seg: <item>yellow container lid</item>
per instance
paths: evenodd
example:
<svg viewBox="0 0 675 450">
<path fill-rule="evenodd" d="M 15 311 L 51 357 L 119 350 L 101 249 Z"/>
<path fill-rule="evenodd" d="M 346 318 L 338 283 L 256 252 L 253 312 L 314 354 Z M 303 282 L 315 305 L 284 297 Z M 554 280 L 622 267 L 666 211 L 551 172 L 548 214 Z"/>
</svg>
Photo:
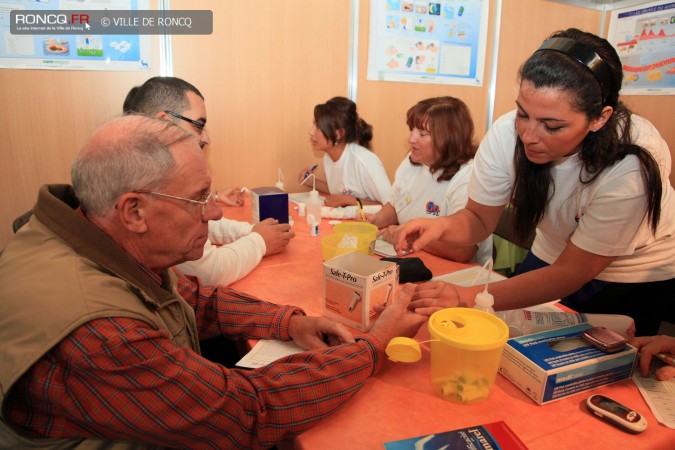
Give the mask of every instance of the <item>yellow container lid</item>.
<svg viewBox="0 0 675 450">
<path fill-rule="evenodd" d="M 468 308 L 447 308 L 434 313 L 429 317 L 428 327 L 431 338 L 437 340 L 446 345 L 465 350 L 490 350 L 502 347 L 508 339 L 509 331 L 506 323 L 494 315 L 480 310 Z"/>
<path fill-rule="evenodd" d="M 407 363 L 416 362 L 421 359 L 421 348 L 419 343 L 412 338 L 402 337 L 396 337 L 391 339 L 387 346 L 385 351 L 389 358 L 394 362 L 403 362 Z"/>
</svg>

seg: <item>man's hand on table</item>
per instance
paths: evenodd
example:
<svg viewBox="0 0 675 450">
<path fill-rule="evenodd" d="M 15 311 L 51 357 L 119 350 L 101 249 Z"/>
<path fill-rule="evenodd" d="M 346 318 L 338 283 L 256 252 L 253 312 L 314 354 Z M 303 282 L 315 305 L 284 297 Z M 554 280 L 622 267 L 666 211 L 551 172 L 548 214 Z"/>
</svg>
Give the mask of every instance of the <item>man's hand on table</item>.
<svg viewBox="0 0 675 450">
<path fill-rule="evenodd" d="M 427 317 L 415 313 L 409 310 L 408 306 L 415 290 L 415 285 L 409 283 L 404 285 L 396 297 L 388 307 L 377 305 L 373 308 L 380 315 L 368 332 L 385 345 L 393 338 L 399 336 L 414 337 L 422 324 L 426 321 Z M 356 342 L 354 336 L 346 327 L 341 324 L 323 317 L 313 317 L 301 315 L 294 315 L 289 321 L 289 336 L 301 347 L 306 350 Z"/>
<path fill-rule="evenodd" d="M 378 340 L 386 345 L 393 337 L 414 337 L 417 333 L 421 325 L 425 323 L 428 318 L 415 313 L 408 308 L 414 292 L 415 292 L 415 285 L 410 283 L 406 283 L 389 306 L 385 307 L 377 304 L 374 309 L 380 314 L 368 333 L 380 339 Z"/>
<path fill-rule="evenodd" d="M 266 248 L 265 256 L 273 255 L 281 252 L 287 246 L 289 242 L 295 235 L 289 224 L 283 223 L 278 223 L 278 221 L 272 218 L 268 218 L 252 226 L 252 231 L 261 235 L 265 242 Z"/>
<path fill-rule="evenodd" d="M 300 315 L 295 315 L 290 319 L 289 326 L 289 335 L 301 348 L 308 350 L 355 342 L 353 334 L 343 325 L 329 319 L 322 317 L 315 317 Z"/>
</svg>

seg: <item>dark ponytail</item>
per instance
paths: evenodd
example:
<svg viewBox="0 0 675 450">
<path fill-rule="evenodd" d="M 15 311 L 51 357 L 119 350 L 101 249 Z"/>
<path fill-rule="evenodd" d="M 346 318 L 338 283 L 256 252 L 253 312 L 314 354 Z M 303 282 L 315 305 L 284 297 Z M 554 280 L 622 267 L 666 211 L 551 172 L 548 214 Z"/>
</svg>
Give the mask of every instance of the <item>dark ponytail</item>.
<svg viewBox="0 0 675 450">
<path fill-rule="evenodd" d="M 352 101 L 344 97 L 333 97 L 325 103 L 316 105 L 314 109 L 314 117 L 315 123 L 327 139 L 335 144 L 339 141 L 337 135 L 337 130 L 342 129 L 345 131 L 344 140 L 347 143 L 355 142 L 368 149 L 371 149 L 371 142 L 373 135 L 372 130 L 372 126 L 359 116 L 357 112 L 356 104 Z"/>
</svg>

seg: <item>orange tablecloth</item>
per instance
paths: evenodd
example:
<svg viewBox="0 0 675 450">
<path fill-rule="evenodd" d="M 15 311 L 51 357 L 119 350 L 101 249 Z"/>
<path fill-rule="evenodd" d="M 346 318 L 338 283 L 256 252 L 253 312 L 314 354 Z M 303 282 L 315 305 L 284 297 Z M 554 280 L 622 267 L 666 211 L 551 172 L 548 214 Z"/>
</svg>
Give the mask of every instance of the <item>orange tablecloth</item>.
<svg viewBox="0 0 675 450">
<path fill-rule="evenodd" d="M 638 435 L 626 433 L 592 416 L 586 409 L 584 402 L 590 393 L 582 393 L 542 406 L 537 405 L 509 381 L 498 375 L 490 397 L 482 403 L 471 405 L 457 405 L 441 399 L 433 392 L 429 377 L 430 358 L 427 348 L 421 361 L 411 364 L 388 362 L 380 373 L 370 379 L 359 393 L 322 423 L 294 439 L 279 446 L 284 449 L 333 449 L 340 450 L 383 449 L 386 442 L 503 420 L 530 449 L 629 449 L 670 450 L 675 448 L 675 431 L 658 423 L 633 382 L 628 380 L 595 389 L 591 392 L 604 394 L 638 411 L 645 416 L 649 424 L 647 430 Z M 231 287 L 269 301 L 300 306 L 310 315 L 320 315 L 322 300 L 322 262 L 320 237 L 332 232 L 328 219 L 322 220 L 318 236 L 312 236 L 304 217 L 298 217 L 290 203 L 296 236 L 281 254 L 265 258 L 255 270 Z M 416 255 L 422 259 L 435 276 L 468 267 L 421 252 Z M 244 208 L 224 208 L 225 217 L 251 221 L 249 203 Z M 423 326 L 418 336 L 421 341 L 429 334 Z"/>
<path fill-rule="evenodd" d="M 320 240 L 322 236 L 333 233 L 328 218 L 321 221 L 318 236 L 312 236 L 305 217 L 300 217 L 293 208 L 294 204 L 290 203 L 289 210 L 294 222 L 292 228 L 296 235 L 282 253 L 264 258 L 254 271 L 230 287 L 248 293 L 265 300 L 281 304 L 290 304 L 301 307 L 310 315 L 321 315 L 322 311 L 323 264 Z M 435 276 L 466 268 L 471 266 L 446 260 L 421 251 L 416 256 L 420 257 Z M 224 217 L 236 220 L 251 221 L 251 213 L 248 198 L 244 207 L 223 207 Z"/>
</svg>

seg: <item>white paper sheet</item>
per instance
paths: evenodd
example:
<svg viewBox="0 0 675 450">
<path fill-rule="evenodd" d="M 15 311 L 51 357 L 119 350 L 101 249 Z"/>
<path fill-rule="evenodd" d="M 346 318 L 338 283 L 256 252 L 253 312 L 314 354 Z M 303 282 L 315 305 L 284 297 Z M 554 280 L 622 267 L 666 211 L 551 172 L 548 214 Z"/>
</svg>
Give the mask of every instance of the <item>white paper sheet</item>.
<svg viewBox="0 0 675 450">
<path fill-rule="evenodd" d="M 675 430 L 675 378 L 665 381 L 659 381 L 655 379 L 652 370 L 648 378 L 641 377 L 638 372 L 634 373 L 632 378 L 639 390 L 645 401 L 649 406 L 657 421 L 670 428 Z"/>
<path fill-rule="evenodd" d="M 442 281 L 466 287 L 484 284 L 488 281 L 488 271 L 485 270 L 481 273 L 482 266 L 474 266 L 469 268 L 434 277 L 431 281 Z M 495 272 L 490 272 L 490 284 L 507 278 Z M 481 275 L 477 278 L 476 278 L 479 274 Z"/>
<path fill-rule="evenodd" d="M 375 243 L 374 253 L 385 257 L 397 257 L 396 250 L 395 252 L 394 245 L 380 238 L 378 238 Z"/>
<path fill-rule="evenodd" d="M 306 192 L 289 193 L 288 195 L 289 199 L 289 202 L 292 202 L 297 204 L 302 203 L 307 203 L 309 196 L 310 191 Z M 322 204 L 325 200 L 325 197 L 320 195 L 320 200 L 321 198 Z"/>
<path fill-rule="evenodd" d="M 256 369 L 255 368 L 263 367 L 276 360 L 289 355 L 304 352 L 305 350 L 301 348 L 293 341 L 264 340 L 260 340 L 241 360 L 236 363 L 237 366 Z"/>
</svg>

